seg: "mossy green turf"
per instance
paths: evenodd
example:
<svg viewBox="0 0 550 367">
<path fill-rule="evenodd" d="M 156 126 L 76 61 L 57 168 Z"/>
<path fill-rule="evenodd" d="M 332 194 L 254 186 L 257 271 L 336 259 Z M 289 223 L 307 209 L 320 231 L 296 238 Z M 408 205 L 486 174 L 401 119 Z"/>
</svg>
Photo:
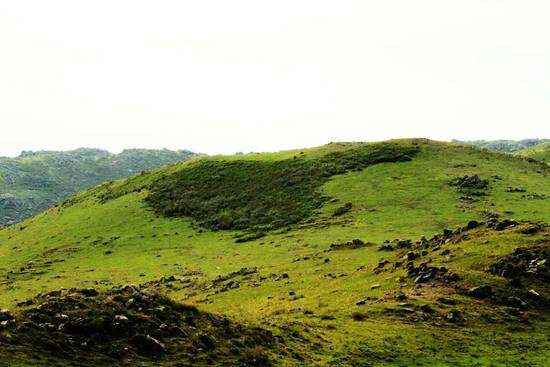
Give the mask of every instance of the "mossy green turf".
<svg viewBox="0 0 550 367">
<path fill-rule="evenodd" d="M 325 252 L 331 244 L 358 238 L 376 243 L 395 238 L 416 238 L 463 225 L 471 219 L 482 219 L 486 211 L 521 220 L 550 222 L 550 177 L 546 166 L 516 157 L 467 147 L 422 140 L 393 141 L 407 148 L 415 144 L 420 150 L 411 161 L 379 164 L 332 177 L 320 187 L 320 194 L 337 199 L 316 209 L 308 221 L 268 232 L 266 237 L 246 243 L 235 244 L 236 230 L 214 231 L 201 228 L 191 217 L 167 218 L 157 214 L 144 202 L 149 194 L 146 187 L 161 178 L 183 169 L 192 162 L 181 163 L 147 174 L 101 186 L 78 195 L 65 205 L 49 210 L 18 225 L 0 231 L 0 269 L 3 279 L 0 291 L 0 306 L 14 308 L 17 302 L 30 298 L 37 293 L 62 287 L 108 287 L 116 284 L 139 283 L 192 270 L 202 272 L 193 277 L 199 287 L 167 290 L 171 298 L 193 304 L 204 310 L 224 314 L 241 321 L 265 325 L 284 325 L 299 330 L 311 340 L 304 346 L 305 364 L 319 365 L 472 366 L 544 366 L 550 356 L 549 323 L 546 318 L 535 319 L 528 325 L 491 324 L 478 321 L 461 326 L 405 323 L 400 318 L 384 316 L 381 312 L 386 305 L 396 303 L 388 296 L 399 291 L 397 279 L 404 272 L 373 274 L 372 270 L 381 259 L 394 256 L 371 247 L 350 251 Z M 516 247 L 541 239 L 543 234 L 520 238 L 514 231 L 489 232 L 464 243 L 457 256 L 449 259 L 435 259 L 460 272 L 468 283 L 502 281 L 482 270 L 495 256 L 509 253 Z M 267 281 L 258 286 L 242 283 L 240 288 L 212 295 L 207 287 L 217 275 L 230 273 L 243 267 L 258 267 L 261 275 L 288 273 L 290 279 L 283 281 Z M 448 184 L 453 178 L 473 174 L 490 181 L 487 194 L 472 202 L 458 199 L 462 194 Z M 293 158 L 300 150 L 280 153 L 201 158 L 212 161 L 276 161 Z M 356 144 L 332 144 L 302 152 L 309 158 L 324 157 L 327 153 L 354 149 Z M 478 315 L 493 308 L 491 304 L 464 298 L 460 306 L 469 314 Z M 538 195 L 536 199 L 505 191 L 507 186 L 520 187 Z M 334 210 L 346 202 L 354 204 L 351 211 L 340 217 L 333 217 Z M 380 297 L 377 301 L 360 308 L 354 304 L 365 296 Z M 119 189 L 119 195 L 101 203 L 102 193 Z M 353 321 L 352 311 L 367 312 L 365 321 Z M 20 272 L 31 260 L 34 268 Z M 415 302 L 427 302 L 431 296 L 426 295 Z M 294 300 L 289 291 L 305 297 Z M 445 290 L 434 290 L 434 297 Z M 330 272 L 336 277 L 325 277 Z"/>
</svg>

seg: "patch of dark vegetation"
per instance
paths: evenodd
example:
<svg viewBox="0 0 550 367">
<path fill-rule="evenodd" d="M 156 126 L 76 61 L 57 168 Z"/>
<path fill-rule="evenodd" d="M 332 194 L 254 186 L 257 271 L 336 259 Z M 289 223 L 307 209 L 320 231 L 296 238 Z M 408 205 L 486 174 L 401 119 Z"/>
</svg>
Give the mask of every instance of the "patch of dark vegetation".
<svg viewBox="0 0 550 367">
<path fill-rule="evenodd" d="M 265 329 L 237 324 L 223 317 L 200 311 L 194 307 L 177 303 L 159 294 L 137 286 L 126 286 L 113 289 L 104 293 L 93 289 L 77 290 L 62 290 L 40 295 L 32 301 L 33 306 L 17 314 L 1 311 L 0 351 L 8 353 L 11 349 L 24 348 L 30 355 L 40 355 L 44 358 L 53 358 L 74 365 L 94 365 L 103 366 L 120 365 L 129 361 L 150 360 L 177 361 L 180 366 L 204 366 L 213 364 L 259 366 L 269 366 L 273 355 L 284 355 L 288 358 L 283 338 Z M 75 357 L 87 363 L 78 364 Z"/>
<path fill-rule="evenodd" d="M 482 179 L 476 174 L 472 175 L 466 175 L 461 177 L 457 177 L 451 180 L 449 183 L 450 186 L 456 187 L 459 192 L 465 194 L 473 196 L 480 196 L 485 195 L 489 185 L 489 181 L 485 179 Z"/>
<path fill-rule="evenodd" d="M 329 251 L 346 250 L 351 250 L 372 246 L 377 246 L 374 244 L 369 242 L 365 242 L 359 239 L 354 239 L 354 240 L 342 243 L 335 244 L 331 244 L 329 250 Z"/>
<path fill-rule="evenodd" d="M 522 248 L 518 248 L 512 253 L 501 258 L 489 267 L 489 273 L 507 278 L 535 278 L 546 282 L 550 281 L 550 242 L 546 242 L 535 246 Z"/>
<path fill-rule="evenodd" d="M 236 238 L 235 242 L 238 243 L 242 243 L 252 241 L 266 236 L 266 233 L 262 231 L 258 231 L 260 232 L 251 233 L 242 235 Z"/>
<path fill-rule="evenodd" d="M 216 230 L 230 229 L 245 230 L 266 230 L 279 228 L 298 223 L 310 217 L 316 209 L 328 200 L 320 194 L 318 189 L 332 176 L 352 171 L 357 171 L 378 163 L 409 161 L 419 150 L 417 145 L 401 143 L 378 143 L 356 145 L 342 151 L 330 153 L 318 158 L 311 158 L 302 156 L 287 160 L 269 161 L 237 160 L 233 161 L 213 160 L 200 160 L 154 182 L 149 188 L 150 194 L 145 200 L 157 213 L 171 217 L 189 216 L 199 221 L 201 225 Z"/>
</svg>

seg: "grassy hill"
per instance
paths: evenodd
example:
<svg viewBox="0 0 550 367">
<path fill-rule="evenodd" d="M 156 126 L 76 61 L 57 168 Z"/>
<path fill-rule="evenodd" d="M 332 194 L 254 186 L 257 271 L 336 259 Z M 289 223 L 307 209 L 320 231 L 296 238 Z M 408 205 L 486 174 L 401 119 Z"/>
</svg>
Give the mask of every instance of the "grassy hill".
<svg viewBox="0 0 550 367">
<path fill-rule="evenodd" d="M 84 189 L 106 181 L 130 176 L 140 171 L 159 167 L 189 158 L 195 154 L 188 151 L 151 150 L 139 149 L 126 150 L 119 154 L 112 154 L 103 150 L 82 148 L 72 151 L 61 152 L 55 151 L 23 152 L 19 157 L 13 158 L 0 157 L 0 226 L 12 224 L 38 213 L 55 203 L 66 199 Z"/>
<path fill-rule="evenodd" d="M 522 150 L 517 153 L 518 155 L 535 159 L 540 161 L 545 162 L 550 164 L 550 142 L 540 144 L 533 147 Z"/>
<path fill-rule="evenodd" d="M 537 147 L 539 145 L 550 143 L 550 139 L 526 139 L 522 140 L 488 140 L 460 141 L 456 140 L 453 142 L 463 144 L 473 145 L 477 147 L 505 153 L 512 153 L 519 152 L 533 148 Z"/>
<path fill-rule="evenodd" d="M 77 365 L 178 366 L 222 365 L 251 366 L 545 366 L 550 355 L 549 273 L 550 255 L 550 173 L 547 165 L 518 157 L 455 144 L 413 139 L 374 143 L 336 143 L 317 148 L 273 153 L 198 158 L 88 189 L 62 204 L 0 232 L 0 306 L 8 309 L 0 333 L 1 363 L 12 366 Z"/>
</svg>

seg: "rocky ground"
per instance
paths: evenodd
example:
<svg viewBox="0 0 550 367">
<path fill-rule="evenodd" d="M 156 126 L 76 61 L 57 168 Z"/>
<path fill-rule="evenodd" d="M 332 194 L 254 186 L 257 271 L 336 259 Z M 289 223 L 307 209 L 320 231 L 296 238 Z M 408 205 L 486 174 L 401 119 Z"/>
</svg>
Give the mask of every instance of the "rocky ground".
<svg viewBox="0 0 550 367">
<path fill-rule="evenodd" d="M 226 318 L 199 311 L 194 307 L 176 303 L 157 293 L 148 286 L 134 286 L 128 285 L 100 293 L 93 288 L 61 290 L 40 295 L 20 306 L 26 306 L 24 311 L 14 314 L 7 310 L 0 311 L 0 344 L 3 350 L 15 352 L 23 347 L 37 355 L 54 355 L 60 360 L 70 361 L 71 365 L 89 365 L 89 360 L 94 360 L 94 366 L 119 364 L 132 365 L 143 362 L 161 360 L 165 361 L 180 360 L 178 366 L 200 366 L 222 361 L 224 365 L 271 366 L 271 356 L 291 354 L 285 349 L 285 338 L 264 329 L 236 324 Z"/>
</svg>

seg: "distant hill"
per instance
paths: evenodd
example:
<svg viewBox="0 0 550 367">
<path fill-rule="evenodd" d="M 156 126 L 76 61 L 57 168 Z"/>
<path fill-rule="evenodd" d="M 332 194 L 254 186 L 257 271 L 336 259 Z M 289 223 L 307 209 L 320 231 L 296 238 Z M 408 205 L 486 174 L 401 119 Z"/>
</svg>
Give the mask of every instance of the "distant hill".
<svg viewBox="0 0 550 367">
<path fill-rule="evenodd" d="M 494 151 L 510 153 L 518 152 L 523 150 L 532 148 L 541 144 L 550 143 L 550 139 L 526 139 L 522 140 L 492 140 L 494 141 L 481 140 L 465 141 L 453 140 L 453 142 L 458 143 L 464 144 L 473 145 L 480 148 L 488 149 Z"/>
<path fill-rule="evenodd" d="M 134 149 L 125 150 L 119 154 L 113 154 L 105 150 L 81 148 L 71 151 L 25 151 L 15 158 L 0 157 L 0 226 L 10 225 L 40 212 L 53 204 L 64 200 L 79 191 L 106 181 L 126 177 L 141 171 L 159 167 L 192 157 L 196 154 L 187 150 L 181 151 Z"/>
<path fill-rule="evenodd" d="M 550 164 L 550 142 L 546 142 L 520 151 L 516 154 L 527 157 L 542 161 Z"/>
</svg>

